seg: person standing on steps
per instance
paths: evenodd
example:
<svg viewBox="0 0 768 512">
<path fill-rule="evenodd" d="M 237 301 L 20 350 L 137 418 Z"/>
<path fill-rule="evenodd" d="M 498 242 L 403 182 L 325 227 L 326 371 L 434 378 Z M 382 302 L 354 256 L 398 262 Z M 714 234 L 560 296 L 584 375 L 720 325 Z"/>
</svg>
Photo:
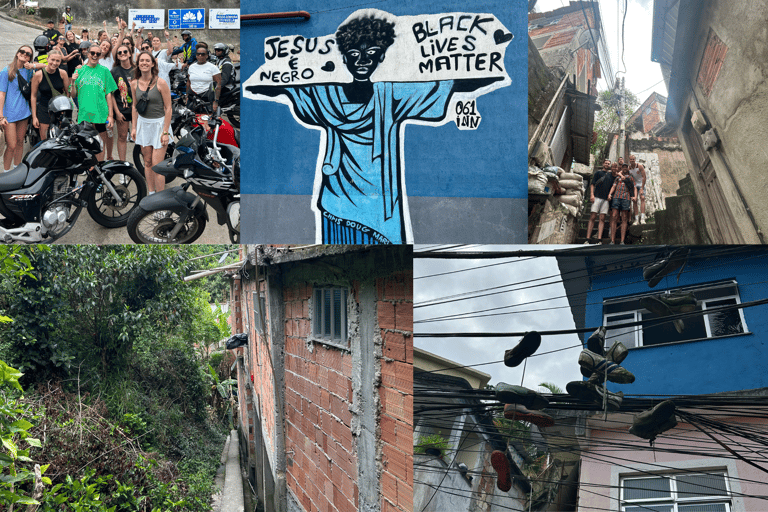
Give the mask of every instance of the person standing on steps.
<svg viewBox="0 0 768 512">
<path fill-rule="evenodd" d="M 635 200 L 633 204 L 633 214 L 640 224 L 645 224 L 645 195 L 644 191 L 646 180 L 646 172 L 644 166 L 636 162 L 636 155 L 630 155 L 629 160 L 629 170 L 630 174 L 634 180 L 637 191 L 635 195 Z M 638 213 L 638 200 L 640 204 Z"/>
<path fill-rule="evenodd" d="M 609 211 L 609 203 L 608 196 L 613 186 L 615 176 L 611 173 L 611 161 L 607 158 L 603 164 L 603 168 L 594 174 L 590 185 L 590 199 L 592 203 L 591 211 L 587 231 L 587 242 L 584 244 L 589 244 L 596 217 L 599 215 L 599 220 L 597 234 L 597 240 L 598 244 L 602 238 L 606 215 Z"/>
<path fill-rule="evenodd" d="M 621 235 L 620 244 L 624 245 L 631 207 L 631 202 L 634 201 L 636 189 L 634 182 L 628 171 L 628 164 L 623 164 L 621 173 L 616 179 L 608 196 L 610 201 L 612 198 L 611 235 L 611 239 L 610 244 L 614 244 L 615 240 L 617 220 L 620 215 L 621 218 Z"/>
</svg>

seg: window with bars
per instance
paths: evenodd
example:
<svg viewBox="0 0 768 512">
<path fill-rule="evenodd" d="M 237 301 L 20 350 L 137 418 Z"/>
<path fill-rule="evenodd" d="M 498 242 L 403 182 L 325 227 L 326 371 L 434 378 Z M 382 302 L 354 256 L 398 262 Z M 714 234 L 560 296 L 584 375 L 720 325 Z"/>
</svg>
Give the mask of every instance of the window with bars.
<svg viewBox="0 0 768 512">
<path fill-rule="evenodd" d="M 731 512 L 731 504 L 726 471 L 709 471 L 705 473 L 687 473 L 652 476 L 624 477 L 621 481 L 621 503 L 623 512 Z"/>
<path fill-rule="evenodd" d="M 677 293 L 693 293 L 697 301 L 696 310 L 704 312 L 702 316 L 695 316 L 684 319 L 685 328 L 680 334 L 668 322 L 653 326 L 645 326 L 627 327 L 611 329 L 612 325 L 656 319 L 658 316 L 640 306 L 640 299 L 646 296 L 664 294 L 659 292 L 603 300 L 603 323 L 608 329 L 606 335 L 607 339 L 620 341 L 629 348 L 733 335 L 747 332 L 742 309 L 735 309 L 709 314 L 705 311 L 715 308 L 741 303 L 737 283 L 733 280 L 728 280 L 694 286 L 684 287 L 668 290 Z"/>
<path fill-rule="evenodd" d="M 264 325 L 266 325 L 267 317 L 266 310 L 266 306 L 264 294 L 259 292 L 253 292 L 254 328 L 256 332 L 263 335 L 262 322 L 260 312 L 262 312 L 264 316 Z"/>
<path fill-rule="evenodd" d="M 339 346 L 347 349 L 347 305 L 348 289 L 341 287 L 315 287 L 313 298 L 313 326 L 312 335 L 313 339 Z"/>
</svg>

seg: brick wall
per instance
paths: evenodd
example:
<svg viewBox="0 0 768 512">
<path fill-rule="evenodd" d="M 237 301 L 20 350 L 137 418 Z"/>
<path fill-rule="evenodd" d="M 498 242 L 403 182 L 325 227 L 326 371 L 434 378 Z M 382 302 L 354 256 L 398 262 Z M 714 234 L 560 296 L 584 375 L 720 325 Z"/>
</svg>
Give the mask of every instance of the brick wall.
<svg viewBox="0 0 768 512">
<path fill-rule="evenodd" d="M 288 454 L 287 483 L 306 511 L 323 511 L 354 512 L 357 508 L 357 461 L 351 427 L 352 373 L 351 355 L 348 351 L 313 343 L 311 352 L 306 340 L 311 332 L 309 310 L 313 287 L 307 282 L 284 288 L 285 325 L 286 449 Z"/>
<path fill-rule="evenodd" d="M 413 275 L 411 271 L 398 273 L 386 278 L 376 279 L 378 320 L 383 342 L 383 359 L 381 363 L 382 378 L 380 388 L 381 409 L 380 420 L 383 470 L 381 475 L 382 495 L 381 511 L 411 511 L 413 506 L 413 365 L 413 307 L 412 294 Z"/>
</svg>

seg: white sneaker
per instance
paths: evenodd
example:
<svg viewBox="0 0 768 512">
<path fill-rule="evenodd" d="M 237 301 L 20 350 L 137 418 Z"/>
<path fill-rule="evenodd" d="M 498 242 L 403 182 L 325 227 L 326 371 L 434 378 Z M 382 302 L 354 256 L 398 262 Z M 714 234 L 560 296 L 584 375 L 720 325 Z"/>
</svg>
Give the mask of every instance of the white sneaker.
<svg viewBox="0 0 768 512">
<path fill-rule="evenodd" d="M 645 224 L 646 222 L 646 218 L 644 213 L 642 214 L 640 214 L 640 224 Z"/>
</svg>

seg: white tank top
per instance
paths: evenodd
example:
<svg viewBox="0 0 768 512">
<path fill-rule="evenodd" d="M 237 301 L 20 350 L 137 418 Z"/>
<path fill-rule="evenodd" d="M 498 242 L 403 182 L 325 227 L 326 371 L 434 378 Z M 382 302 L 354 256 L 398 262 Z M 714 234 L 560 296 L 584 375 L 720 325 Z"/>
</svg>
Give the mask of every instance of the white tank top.
<svg viewBox="0 0 768 512">
<path fill-rule="evenodd" d="M 639 186 L 643 185 L 639 167 L 639 164 L 636 164 L 636 166 L 634 169 L 632 168 L 629 169 L 630 174 L 634 180 L 635 182 L 635 186 Z"/>
</svg>

